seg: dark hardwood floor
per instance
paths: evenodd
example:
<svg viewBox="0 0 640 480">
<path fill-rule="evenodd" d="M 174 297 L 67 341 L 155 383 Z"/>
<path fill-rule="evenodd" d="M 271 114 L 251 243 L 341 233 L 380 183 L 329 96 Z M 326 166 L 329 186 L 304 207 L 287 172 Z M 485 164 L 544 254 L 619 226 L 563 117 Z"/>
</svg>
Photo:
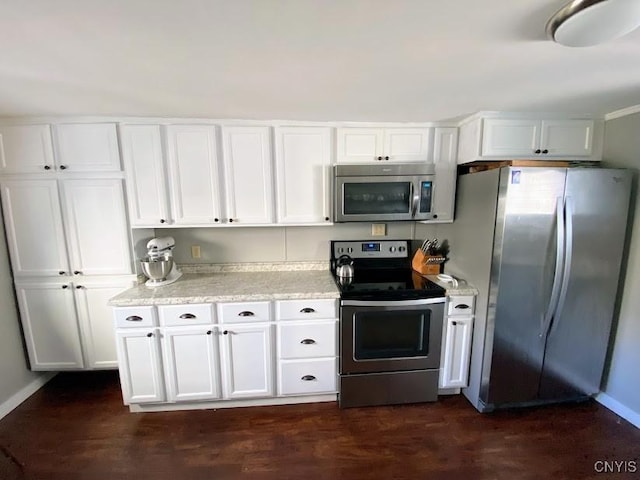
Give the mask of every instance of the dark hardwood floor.
<svg viewBox="0 0 640 480">
<path fill-rule="evenodd" d="M 122 405 L 117 374 L 113 372 L 61 374 L 0 422 L 0 480 L 27 479 L 216 479 L 480 479 L 571 479 L 640 478 L 640 431 L 595 402 L 484 414 L 478 414 L 462 396 L 442 397 L 438 403 L 339 410 L 335 403 L 140 414 L 132 414 Z M 606 462 L 618 461 L 625 473 L 600 473 Z"/>
</svg>

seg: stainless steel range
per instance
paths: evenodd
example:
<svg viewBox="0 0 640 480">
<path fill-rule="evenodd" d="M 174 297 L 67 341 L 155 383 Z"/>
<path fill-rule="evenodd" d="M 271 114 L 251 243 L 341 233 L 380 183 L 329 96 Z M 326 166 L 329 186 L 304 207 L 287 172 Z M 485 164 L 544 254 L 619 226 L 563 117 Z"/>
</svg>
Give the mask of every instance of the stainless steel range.
<svg viewBox="0 0 640 480">
<path fill-rule="evenodd" d="M 411 270 L 412 249 L 410 240 L 379 241 L 331 241 L 331 267 L 341 292 L 340 307 L 340 337 L 339 404 L 341 408 L 360 406 L 424 402 L 437 400 L 438 380 L 445 297 L 445 290 Z M 346 264 L 353 265 L 347 276 L 338 276 L 344 269 L 339 267 Z"/>
</svg>

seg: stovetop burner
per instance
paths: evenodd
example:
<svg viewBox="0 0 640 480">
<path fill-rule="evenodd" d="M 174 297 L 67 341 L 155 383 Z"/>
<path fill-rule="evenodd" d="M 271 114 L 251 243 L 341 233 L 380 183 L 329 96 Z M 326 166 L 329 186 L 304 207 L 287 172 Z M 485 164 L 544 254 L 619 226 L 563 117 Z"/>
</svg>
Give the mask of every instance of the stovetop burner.
<svg viewBox="0 0 640 480">
<path fill-rule="evenodd" d="M 411 269 L 410 260 L 412 258 L 411 241 L 407 240 L 400 241 L 331 241 L 332 255 L 332 270 L 337 284 L 340 290 L 342 299 L 391 301 L 445 297 L 445 289 L 425 278 Z M 343 278 L 335 276 L 335 262 L 341 255 L 349 255 L 354 261 L 354 276 L 350 278 Z"/>
</svg>

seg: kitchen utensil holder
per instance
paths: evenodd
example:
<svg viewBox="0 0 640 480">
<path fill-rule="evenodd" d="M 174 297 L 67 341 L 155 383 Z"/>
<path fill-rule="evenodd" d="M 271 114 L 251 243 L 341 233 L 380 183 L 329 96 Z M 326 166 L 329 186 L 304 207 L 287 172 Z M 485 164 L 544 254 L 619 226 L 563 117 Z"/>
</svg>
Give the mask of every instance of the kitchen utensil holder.
<svg viewBox="0 0 640 480">
<path fill-rule="evenodd" d="M 442 256 L 425 255 L 421 249 L 418 249 L 415 254 L 412 260 L 412 269 L 423 275 L 436 275 L 441 273 L 442 265 L 445 262 L 446 258 Z"/>
</svg>

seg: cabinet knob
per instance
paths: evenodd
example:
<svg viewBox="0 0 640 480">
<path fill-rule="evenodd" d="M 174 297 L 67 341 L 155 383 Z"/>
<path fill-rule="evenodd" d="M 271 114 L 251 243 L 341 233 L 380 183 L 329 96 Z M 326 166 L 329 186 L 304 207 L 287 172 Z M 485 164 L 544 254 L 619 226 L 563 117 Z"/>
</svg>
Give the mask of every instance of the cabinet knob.
<svg viewBox="0 0 640 480">
<path fill-rule="evenodd" d="M 212 330 L 208 330 L 206 333 L 207 335 L 211 335 L 212 334 Z"/>
<path fill-rule="evenodd" d="M 219 218 L 214 218 L 214 222 L 217 222 L 215 223 L 219 222 Z"/>
<path fill-rule="evenodd" d="M 315 311 L 316 310 L 310 307 L 306 307 L 302 309 L 301 308 L 300 313 L 314 313 Z"/>
<path fill-rule="evenodd" d="M 143 320 L 143 318 L 139 316 L 135 315 L 131 315 L 133 316 L 129 316 L 124 320 L 128 321 L 133 322 L 138 322 Z"/>
<path fill-rule="evenodd" d="M 80 271 L 76 270 L 72 273 L 75 275 L 80 275 L 83 273 Z"/>
<path fill-rule="evenodd" d="M 382 156 L 378 156 L 377 159 L 379 161 L 383 160 L 382 159 Z"/>
<path fill-rule="evenodd" d="M 303 339 L 300 343 L 305 345 L 309 345 L 317 343 L 316 342 L 316 341 L 312 339 L 310 339 L 306 338 L 308 339 Z"/>
<path fill-rule="evenodd" d="M 153 337 L 154 334 L 152 332 L 148 332 L 146 336 L 150 338 Z"/>
<path fill-rule="evenodd" d="M 66 170 L 67 168 L 68 167 L 64 165 L 60 165 L 60 170 Z"/>
<path fill-rule="evenodd" d="M 230 223 L 233 223 L 234 221 L 233 217 L 232 219 L 231 217 L 229 220 Z"/>
<path fill-rule="evenodd" d="M 542 151 L 543 154 L 547 154 L 550 152 L 546 149 L 545 149 L 543 150 Z"/>
<path fill-rule="evenodd" d="M 64 275 L 67 273 L 64 271 L 59 271 L 58 274 L 60 275 Z"/>
<path fill-rule="evenodd" d="M 181 315 L 178 317 L 181 319 L 192 319 L 196 318 L 196 315 L 189 313 L 185 313 Z"/>
<path fill-rule="evenodd" d="M 435 213 L 433 216 L 434 219 L 437 219 L 438 217 L 437 213 L 436 215 Z"/>
<path fill-rule="evenodd" d="M 457 324 L 457 322 L 455 321 L 453 321 L 451 322 L 453 326 L 456 326 Z"/>
<path fill-rule="evenodd" d="M 238 313 L 238 316 L 245 317 L 251 316 L 255 316 L 254 312 L 250 311 L 243 311 Z"/>
<path fill-rule="evenodd" d="M 44 170 L 50 170 L 51 168 L 52 167 L 48 165 L 44 165 Z"/>
<path fill-rule="evenodd" d="M 390 158 L 389 156 L 385 156 L 384 158 L 387 162 Z"/>
<path fill-rule="evenodd" d="M 301 377 L 301 380 L 306 381 L 312 381 L 316 380 L 316 377 L 312 375 L 303 375 L 305 376 Z"/>
<path fill-rule="evenodd" d="M 541 150 L 539 149 L 537 149 L 533 152 L 536 154 L 540 154 L 541 152 Z"/>
<path fill-rule="evenodd" d="M 166 223 L 166 220 L 164 219 L 160 219 L 160 223 L 162 224 Z"/>
<path fill-rule="evenodd" d="M 325 221 L 329 221 L 330 219 L 330 217 L 325 217 Z"/>
<path fill-rule="evenodd" d="M 81 285 L 76 285 L 76 287 L 74 288 L 78 289 L 82 289 L 85 287 Z"/>
<path fill-rule="evenodd" d="M 63 289 L 67 289 L 70 287 L 67 285 L 62 285 L 61 288 Z"/>
<path fill-rule="evenodd" d="M 228 335 L 229 333 L 229 331 L 228 330 L 224 330 L 222 333 L 225 335 Z"/>
</svg>

